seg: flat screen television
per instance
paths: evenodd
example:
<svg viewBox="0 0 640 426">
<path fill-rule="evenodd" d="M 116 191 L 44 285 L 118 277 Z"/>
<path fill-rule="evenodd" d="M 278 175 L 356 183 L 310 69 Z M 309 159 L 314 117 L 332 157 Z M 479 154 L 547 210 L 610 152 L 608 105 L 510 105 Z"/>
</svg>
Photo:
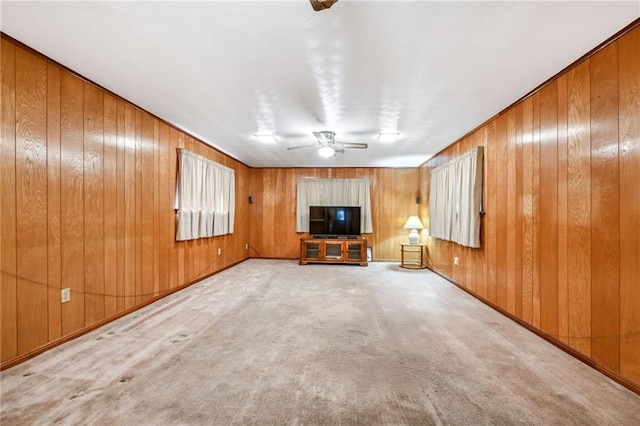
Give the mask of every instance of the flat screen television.
<svg viewBox="0 0 640 426">
<path fill-rule="evenodd" d="M 309 211 L 309 233 L 316 238 L 344 237 L 344 238 L 361 236 L 361 227 L 360 223 L 361 215 L 361 207 L 339 206 L 310 206 Z"/>
</svg>

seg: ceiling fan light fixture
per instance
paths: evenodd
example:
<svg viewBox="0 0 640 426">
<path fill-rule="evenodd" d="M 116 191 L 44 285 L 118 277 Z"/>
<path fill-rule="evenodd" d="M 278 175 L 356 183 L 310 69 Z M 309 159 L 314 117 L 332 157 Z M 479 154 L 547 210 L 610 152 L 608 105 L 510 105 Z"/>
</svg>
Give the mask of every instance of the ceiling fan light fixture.
<svg viewBox="0 0 640 426">
<path fill-rule="evenodd" d="M 378 137 L 378 141 L 381 142 L 387 143 L 388 142 L 396 142 L 399 136 L 399 133 L 395 132 L 397 133 L 380 133 Z"/>
<path fill-rule="evenodd" d="M 318 153 L 321 157 L 327 158 L 332 157 L 335 155 L 335 149 L 332 147 L 328 146 L 324 146 L 324 147 L 319 148 Z"/>
<path fill-rule="evenodd" d="M 267 144 L 274 144 L 278 142 L 277 138 L 272 134 L 257 134 L 253 136 L 262 143 Z"/>
<path fill-rule="evenodd" d="M 315 11 L 319 11 L 330 8 L 333 4 L 337 2 L 339 0 L 310 0 L 310 2 L 312 6 Z"/>
<path fill-rule="evenodd" d="M 321 131 L 317 132 L 313 132 L 319 143 L 324 144 L 331 144 L 335 142 L 335 133 L 331 131 Z"/>
</svg>

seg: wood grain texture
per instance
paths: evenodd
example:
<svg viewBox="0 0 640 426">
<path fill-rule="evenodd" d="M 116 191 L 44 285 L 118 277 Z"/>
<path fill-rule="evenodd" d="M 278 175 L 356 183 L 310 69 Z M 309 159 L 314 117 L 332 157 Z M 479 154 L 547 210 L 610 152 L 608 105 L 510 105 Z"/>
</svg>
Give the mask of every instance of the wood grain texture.
<svg viewBox="0 0 640 426">
<path fill-rule="evenodd" d="M 365 235 L 372 246 L 375 259 L 399 260 L 399 243 L 406 240 L 406 233 L 402 228 L 407 217 L 418 213 L 418 206 L 415 202 L 418 183 L 418 169 L 377 169 L 355 168 L 317 169 L 272 169 L 266 168 L 251 170 L 251 193 L 254 197 L 255 202 L 249 206 L 254 218 L 250 240 L 253 256 L 264 257 L 297 258 L 299 254 L 299 238 L 303 235 L 295 232 L 296 183 L 298 179 L 307 177 L 320 178 L 359 178 L 368 177 L 370 182 L 374 227 L 373 235 Z M 246 195 L 241 200 L 246 201 Z"/>
<path fill-rule="evenodd" d="M 485 160 L 486 168 L 487 192 L 485 195 L 485 211 L 486 237 L 486 247 L 485 245 L 487 268 L 486 277 L 486 299 L 493 303 L 497 303 L 497 253 L 496 249 L 497 245 L 497 195 L 496 188 L 497 182 L 496 175 L 497 161 L 496 152 L 497 148 L 494 142 L 495 134 L 495 120 L 491 120 L 484 128 L 481 135 L 486 144 Z"/>
<path fill-rule="evenodd" d="M 568 231 L 568 250 L 571 255 L 568 260 L 569 322 L 569 345 L 584 354 L 591 356 L 591 264 L 590 259 L 591 249 L 590 226 L 591 217 L 590 212 L 591 207 L 590 198 L 591 187 L 590 174 L 590 96 L 589 63 L 586 61 L 568 72 Z"/>
<path fill-rule="evenodd" d="M 528 98 L 523 102 L 522 141 L 522 187 L 521 192 L 522 228 L 522 314 L 522 320 L 529 324 L 533 324 L 533 252 L 534 248 L 533 243 L 533 216 L 534 212 L 533 195 L 533 104 L 532 98 Z"/>
<path fill-rule="evenodd" d="M 131 106 L 125 103 L 124 108 L 124 195 L 123 203 L 124 217 L 124 308 L 130 308 L 135 304 L 136 294 L 135 270 L 136 266 L 136 249 L 135 245 L 136 239 L 136 182 L 136 132 L 135 128 L 136 124 L 136 110 Z"/>
<path fill-rule="evenodd" d="M 70 301 L 62 305 L 62 334 L 65 335 L 84 328 L 84 293 L 85 289 L 84 272 L 84 207 L 83 190 L 84 186 L 83 107 L 83 81 L 64 71 L 61 78 L 61 149 L 62 153 L 61 164 L 61 239 L 62 265 L 62 287 L 71 289 L 71 297 Z"/>
<path fill-rule="evenodd" d="M 142 160 L 143 156 L 142 139 L 142 111 L 134 107 L 133 112 L 135 118 L 133 132 L 134 136 L 134 188 L 132 196 L 133 198 L 133 235 L 132 235 L 134 254 L 133 258 L 134 288 L 135 299 L 131 302 L 136 305 L 142 302 L 143 286 L 142 263 L 143 265 L 142 252 L 143 231 L 142 206 L 143 192 L 142 179 Z"/>
<path fill-rule="evenodd" d="M 619 73 L 619 128 L 620 218 L 620 328 L 621 335 L 620 346 L 620 373 L 639 384 L 640 382 L 640 288 L 638 284 L 640 280 L 640 192 L 637 185 L 640 180 L 640 29 L 636 28 L 633 32 L 618 41 Z"/>
<path fill-rule="evenodd" d="M 507 155 L 505 159 L 506 167 L 506 203 L 505 207 L 506 217 L 506 229 L 507 233 L 506 246 L 506 278 L 507 296 L 505 310 L 514 315 L 516 314 L 516 299 L 520 296 L 516 288 L 517 285 L 516 280 L 517 271 L 516 266 L 516 258 L 518 254 L 516 250 L 517 226 L 516 227 L 517 211 L 517 195 L 516 186 L 517 182 L 516 169 L 517 126 L 515 109 L 510 109 L 507 113 L 507 126 L 506 133 Z"/>
<path fill-rule="evenodd" d="M 3 39 L 0 42 L 1 65 L 0 69 L 1 99 L 0 110 L 1 116 L 0 127 L 1 147 L 0 178 L 0 204 L 2 219 L 0 223 L 1 235 L 1 295 L 0 308 L 2 309 L 0 317 L 1 321 L 1 329 L 0 358 L 3 362 L 11 359 L 18 355 L 17 334 L 17 296 L 16 263 L 16 192 L 15 169 L 16 165 L 15 102 L 15 46 Z"/>
<path fill-rule="evenodd" d="M 169 244 L 170 264 L 170 269 L 169 284 L 171 290 L 179 286 L 178 269 L 178 244 L 175 240 L 177 219 L 175 213 L 176 187 L 178 168 L 178 160 L 177 151 L 179 139 L 179 131 L 171 127 L 169 135 L 169 148 L 168 155 L 171 181 L 167 190 L 169 191 L 169 200 L 171 203 L 171 210 L 170 231 L 171 239 Z"/>
<path fill-rule="evenodd" d="M 540 242 L 539 251 L 540 255 L 539 266 L 539 295 L 538 300 L 540 316 L 540 330 L 553 337 L 558 337 L 558 230 L 557 226 L 558 216 L 558 169 L 558 124 L 557 111 L 558 99 L 557 84 L 555 80 L 540 91 L 540 170 L 539 177 L 540 185 L 538 190 L 540 226 L 539 234 Z"/>
<path fill-rule="evenodd" d="M 532 300 L 532 325 L 539 329 L 540 325 L 541 302 L 540 297 L 540 206 L 540 137 L 540 91 L 532 95 L 533 104 L 532 167 L 532 189 L 531 193 L 532 205 Z"/>
<path fill-rule="evenodd" d="M 569 326 L 568 321 L 568 254 L 568 206 L 567 202 L 568 186 L 568 130 L 567 77 L 564 73 L 557 80 L 558 102 L 558 144 L 557 193 L 558 205 L 557 209 L 558 249 L 558 275 L 557 279 L 558 287 L 558 339 L 568 345 Z"/>
<path fill-rule="evenodd" d="M 507 169 L 505 166 L 507 162 L 507 117 L 503 114 L 496 119 L 495 154 L 495 184 L 492 188 L 495 192 L 495 204 L 496 243 L 495 247 L 496 255 L 496 267 L 495 271 L 496 277 L 496 304 L 507 311 L 507 238 L 510 231 L 507 227 Z"/>
<path fill-rule="evenodd" d="M 141 117 L 141 138 L 140 142 L 141 172 L 140 176 L 141 180 L 140 188 L 141 194 L 140 218 L 141 222 L 140 230 L 141 248 L 140 268 L 141 278 L 141 300 L 136 303 L 143 302 L 152 298 L 157 295 L 154 290 L 155 277 L 154 266 L 154 222 L 155 218 L 154 203 L 154 196 L 155 192 L 154 183 L 154 120 L 150 115 L 143 113 Z"/>
<path fill-rule="evenodd" d="M 0 134 L 2 138 L 1 192 L 0 196 L 2 248 L 1 343 L 3 364 L 31 352 L 116 316 L 127 308 L 134 309 L 153 297 L 188 284 L 194 279 L 223 269 L 248 257 L 244 244 L 248 242 L 251 219 L 243 202 L 251 180 L 249 168 L 118 98 L 35 54 L 2 39 L 0 80 L 2 85 Z M 176 244 L 174 203 L 176 178 L 176 146 L 183 146 L 237 170 L 237 200 L 236 234 L 186 244 Z M 60 288 L 71 288 L 71 302 L 60 304 Z M 293 194 L 287 194 L 284 199 L 287 206 Z M 224 249 L 221 256 L 214 255 L 218 248 Z"/>
<path fill-rule="evenodd" d="M 523 255 L 523 228 L 524 224 L 523 213 L 523 195 L 522 191 L 523 187 L 523 105 L 521 103 L 515 106 L 515 119 L 516 123 L 515 148 L 515 228 L 514 226 L 515 237 L 515 317 L 522 319 L 523 317 L 522 307 L 523 303 L 523 277 L 522 273 Z"/>
<path fill-rule="evenodd" d="M 617 43 L 613 43 L 590 58 L 590 84 L 591 126 L 590 130 L 591 152 L 591 239 L 593 243 L 591 247 L 591 300 L 591 324 L 592 358 L 614 371 L 619 371 L 620 319 L 619 224 L 618 127 L 618 59 Z"/>
<path fill-rule="evenodd" d="M 126 193 L 125 189 L 126 183 L 126 160 L 127 144 L 125 127 L 126 123 L 125 103 L 117 99 L 116 105 L 117 131 L 116 139 L 117 143 L 116 152 L 116 186 L 115 190 L 116 198 L 116 260 L 117 266 L 116 297 L 117 313 L 125 310 L 127 289 L 126 252 L 126 211 L 125 207 Z"/>
<path fill-rule="evenodd" d="M 103 149 L 104 209 L 104 314 L 106 318 L 111 317 L 118 312 L 118 232 L 118 133 L 117 122 L 118 116 L 117 101 L 112 95 L 104 94 L 104 145 Z"/>
<path fill-rule="evenodd" d="M 96 323 L 104 318 L 105 289 L 104 284 L 105 263 L 104 242 L 104 175 L 103 171 L 104 151 L 104 102 L 103 91 L 85 82 L 84 87 L 84 233 L 85 248 L 84 252 L 85 308 L 85 325 Z"/>
<path fill-rule="evenodd" d="M 47 69 L 47 196 L 48 240 L 47 244 L 48 260 L 48 341 L 54 340 L 62 336 L 62 312 L 60 291 L 62 287 L 61 274 L 61 200 L 60 195 L 61 157 L 60 134 L 60 85 L 61 71 L 55 66 L 48 64 Z"/>
<path fill-rule="evenodd" d="M 48 236 L 47 203 L 46 100 L 47 76 L 47 66 L 45 61 L 21 49 L 16 49 L 15 127 L 16 137 L 15 145 L 16 165 L 16 230 L 17 320 L 18 352 L 26 352 L 48 342 L 48 266 L 47 244 Z"/>
<path fill-rule="evenodd" d="M 171 198 L 171 188 L 175 186 L 171 178 L 171 163 L 175 158 L 171 155 L 169 139 L 170 137 L 170 127 L 164 123 L 160 123 L 158 144 L 159 152 L 159 177 L 158 188 L 159 198 L 158 211 L 160 216 L 159 233 L 159 263 L 158 267 L 159 273 L 159 290 L 161 294 L 165 294 L 170 288 L 170 273 L 171 269 L 170 258 L 170 253 L 172 242 L 174 237 L 171 233 L 171 225 L 174 217 L 173 202 Z"/>
<path fill-rule="evenodd" d="M 507 230 L 507 277 L 512 263 L 515 271 L 515 315 L 551 338 L 576 350 L 607 372 L 619 372 L 624 379 L 640 384 L 640 289 L 640 196 L 636 186 L 640 178 L 640 28 L 636 28 L 554 79 L 498 116 L 507 116 L 507 149 L 506 167 L 507 181 L 515 180 L 515 187 L 506 189 L 507 229 L 515 228 L 513 238 Z M 476 262 L 473 280 L 487 280 L 487 291 L 475 283 L 459 283 L 490 302 L 496 252 L 501 244 L 494 236 L 502 221 L 492 214 L 490 206 L 503 204 L 495 163 L 500 161 L 501 130 L 492 136 L 489 130 L 496 121 L 495 117 L 477 129 L 472 135 L 486 135 L 486 199 L 487 213 L 483 220 L 483 245 L 478 253 L 470 253 L 440 240 L 429 240 L 429 254 L 437 271 L 454 280 L 471 279 L 466 275 L 455 272 L 447 262 L 453 252 L 461 252 L 461 262 Z M 422 168 L 430 169 L 447 161 L 469 142 L 465 136 L 427 162 Z M 507 313 L 512 313 L 510 284 L 507 284 Z M 515 208 L 511 207 L 510 195 L 515 190 Z M 508 145 L 515 138 L 515 153 Z M 514 257 L 508 255 L 514 246 Z"/>
</svg>

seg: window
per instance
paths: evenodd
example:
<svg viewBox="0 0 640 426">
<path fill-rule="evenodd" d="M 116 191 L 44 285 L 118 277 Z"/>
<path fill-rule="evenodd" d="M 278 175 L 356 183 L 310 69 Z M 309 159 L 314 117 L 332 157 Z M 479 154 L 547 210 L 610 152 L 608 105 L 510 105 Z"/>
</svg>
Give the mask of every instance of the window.
<svg viewBox="0 0 640 426">
<path fill-rule="evenodd" d="M 431 173 L 429 209 L 430 213 L 429 232 L 430 236 L 455 242 L 461 245 L 476 248 L 480 248 L 480 212 L 482 208 L 483 147 L 476 147 L 459 157 L 433 169 Z"/>
<path fill-rule="evenodd" d="M 179 166 L 176 193 L 176 206 L 178 222 L 176 236 L 176 240 L 180 241 L 221 235 L 233 233 L 235 212 L 235 171 L 201 156 L 184 149 L 178 149 Z"/>
</svg>

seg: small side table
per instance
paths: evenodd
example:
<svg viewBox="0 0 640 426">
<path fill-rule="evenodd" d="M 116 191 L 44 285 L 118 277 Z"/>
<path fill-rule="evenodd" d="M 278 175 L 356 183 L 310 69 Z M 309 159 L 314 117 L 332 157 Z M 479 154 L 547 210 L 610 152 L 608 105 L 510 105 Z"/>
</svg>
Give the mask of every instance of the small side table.
<svg viewBox="0 0 640 426">
<path fill-rule="evenodd" d="M 415 244 L 401 243 L 401 262 L 400 267 L 410 269 L 422 269 L 426 268 L 425 260 L 425 256 L 426 244 Z"/>
</svg>

